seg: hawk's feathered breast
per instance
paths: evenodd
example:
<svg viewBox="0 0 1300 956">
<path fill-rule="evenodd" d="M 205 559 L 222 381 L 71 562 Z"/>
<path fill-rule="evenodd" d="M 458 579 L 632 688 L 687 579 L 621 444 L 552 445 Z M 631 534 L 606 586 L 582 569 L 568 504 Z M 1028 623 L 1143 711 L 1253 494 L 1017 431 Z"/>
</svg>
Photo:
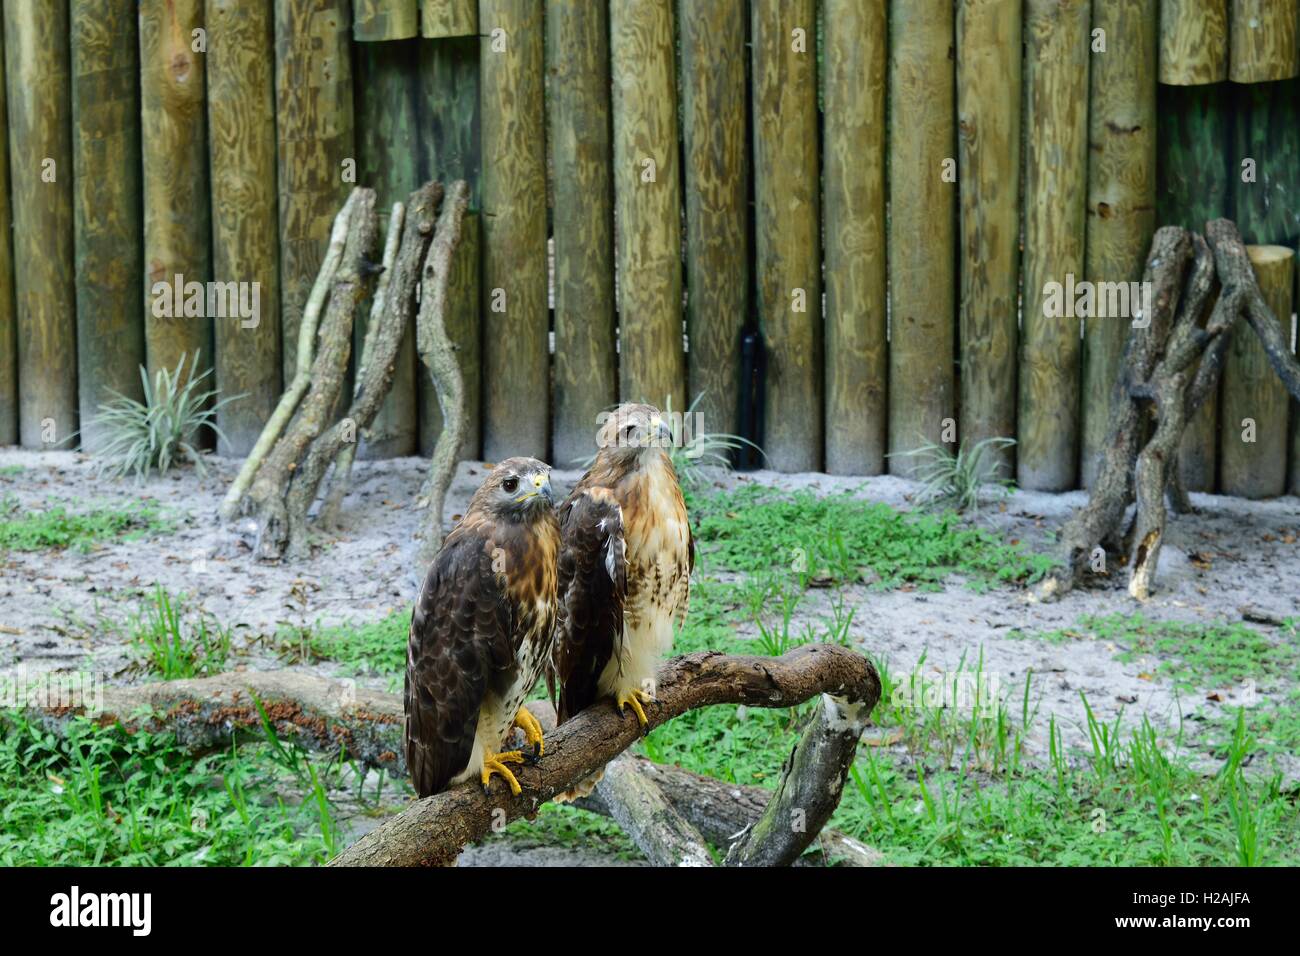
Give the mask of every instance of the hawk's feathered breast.
<svg viewBox="0 0 1300 956">
<path fill-rule="evenodd" d="M 560 542 L 558 525 L 549 503 L 519 520 L 497 514 L 481 496 L 488 487 L 486 482 L 463 519 L 447 538 L 429 570 L 412 614 L 405 686 L 405 744 L 408 767 L 418 792 L 427 796 L 480 770 L 484 755 L 498 752 L 521 706 L 548 663 L 556 615 L 557 560 Z"/>
</svg>

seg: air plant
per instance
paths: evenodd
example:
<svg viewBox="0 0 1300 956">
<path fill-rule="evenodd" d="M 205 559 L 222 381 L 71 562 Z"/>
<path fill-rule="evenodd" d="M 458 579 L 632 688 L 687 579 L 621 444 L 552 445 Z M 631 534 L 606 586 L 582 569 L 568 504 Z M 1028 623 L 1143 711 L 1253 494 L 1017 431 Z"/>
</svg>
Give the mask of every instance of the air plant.
<svg viewBox="0 0 1300 956">
<path fill-rule="evenodd" d="M 140 480 L 153 471 L 163 474 L 182 461 L 190 461 L 202 475 L 205 471 L 199 450 L 195 446 L 195 435 L 200 427 L 207 426 L 224 440 L 224 436 L 215 422 L 216 412 L 244 395 L 236 395 L 211 403 L 218 390 L 200 390 L 203 380 L 211 374 L 211 368 L 196 375 L 200 354 L 196 350 L 187 375 L 182 379 L 186 357 L 183 353 L 174 372 L 159 368 L 151 384 L 145 367 L 140 368 L 144 402 L 137 401 L 110 390 L 114 400 L 100 405 L 95 422 L 109 433 L 108 444 L 99 452 L 101 472 L 116 477 L 135 475 Z"/>
</svg>

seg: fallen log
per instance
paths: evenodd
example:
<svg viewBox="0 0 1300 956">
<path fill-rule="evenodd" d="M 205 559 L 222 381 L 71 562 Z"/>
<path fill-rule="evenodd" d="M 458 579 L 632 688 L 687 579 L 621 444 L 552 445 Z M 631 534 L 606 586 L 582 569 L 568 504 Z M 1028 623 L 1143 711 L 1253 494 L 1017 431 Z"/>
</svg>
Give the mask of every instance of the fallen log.
<svg viewBox="0 0 1300 956">
<path fill-rule="evenodd" d="M 225 748 L 233 741 L 264 739 L 263 713 L 279 738 L 331 755 L 342 753 L 367 766 L 405 776 L 401 742 L 403 713 L 401 696 L 358 688 L 353 681 L 338 681 L 293 671 L 233 672 L 206 678 L 177 680 L 124 687 L 104 686 L 81 694 L 78 700 L 33 700 L 25 703 L 28 716 L 55 733 L 74 718 L 85 717 L 103 726 L 120 724 L 129 731 L 173 732 L 180 747 L 198 755 Z"/>
<path fill-rule="evenodd" d="M 546 802 L 611 761 L 642 735 L 636 720 L 603 703 L 586 710 L 545 737 L 545 757 L 534 766 L 522 766 L 516 774 L 523 791 L 514 797 L 505 789 L 465 785 L 416 801 L 339 854 L 329 865 L 444 865 L 452 862 L 463 847 L 516 818 L 531 815 Z M 666 661 L 658 674 L 658 699 L 645 707 L 650 730 L 693 708 L 725 703 L 769 707 L 792 707 L 822 693 L 840 700 L 825 706 L 830 714 L 848 713 L 847 723 L 864 722 L 880 696 L 880 679 L 871 663 L 861 655 L 836 645 L 810 644 L 777 658 L 730 656 L 706 651 Z M 777 840 L 776 833 L 787 820 L 795 796 L 806 793 L 804 780 L 793 780 L 791 771 L 815 771 L 818 779 L 839 797 L 848 764 L 811 768 L 804 760 L 794 759 L 767 807 L 772 816 L 747 855 L 759 860 L 768 856 L 765 840 Z M 819 813 L 810 813 L 806 829 L 789 837 L 782 833 L 771 855 L 784 857 L 800 842 L 806 848 L 817 835 Z M 828 717 L 829 731 L 847 733 L 849 728 Z M 813 756 L 820 743 L 804 748 L 805 758 Z"/>
<path fill-rule="evenodd" d="M 653 723 L 657 725 L 686 710 L 712 703 L 741 702 L 756 706 L 791 706 L 823 690 L 822 703 L 785 766 L 777 790 L 728 783 L 623 753 L 614 760 L 596 791 L 578 806 L 614 818 L 653 863 L 664 865 L 712 865 L 705 841 L 719 848 L 731 863 L 783 865 L 816 861 L 804 851 L 817 842 L 823 859 L 861 866 L 881 865 L 881 854 L 841 833 L 822 829 L 838 801 L 858 739 L 851 729 L 864 722 L 880 691 L 878 678 L 866 659 L 836 646 L 814 645 L 778 659 L 699 654 L 667 662 L 661 675 L 661 696 Z M 401 696 L 358 688 L 353 681 L 338 681 L 292 671 L 230 673 L 207 678 L 101 688 L 83 700 L 28 701 L 29 717 L 56 733 L 77 716 L 134 730 L 175 733 L 178 745 L 195 755 L 225 749 L 234 741 L 265 739 L 264 719 L 280 739 L 332 756 L 344 755 L 368 767 L 404 777 Z M 547 757 L 537 767 L 520 770 L 521 783 L 536 769 L 555 782 L 550 791 L 559 792 L 587 774 L 582 768 L 600 766 L 608 749 L 629 746 L 639 734 L 610 707 L 599 706 L 573 721 L 578 731 L 555 732 L 555 712 L 546 700 L 528 704 L 547 733 Z M 816 756 L 828 722 L 841 749 L 831 756 Z M 565 767 L 553 767 L 558 735 L 571 743 Z M 437 801 L 456 792 L 473 804 L 483 793 L 469 785 L 429 799 Z M 403 851 L 420 858 L 420 847 Z"/>
</svg>

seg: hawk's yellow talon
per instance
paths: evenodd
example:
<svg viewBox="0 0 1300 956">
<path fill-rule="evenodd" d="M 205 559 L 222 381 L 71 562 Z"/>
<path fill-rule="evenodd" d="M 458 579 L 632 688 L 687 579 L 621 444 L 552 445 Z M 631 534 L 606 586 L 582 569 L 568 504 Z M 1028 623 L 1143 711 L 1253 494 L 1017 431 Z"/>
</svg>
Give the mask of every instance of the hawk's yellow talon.
<svg viewBox="0 0 1300 956">
<path fill-rule="evenodd" d="M 620 714 L 624 713 L 625 707 L 630 706 L 636 715 L 642 728 L 648 727 L 648 720 L 641 704 L 650 702 L 654 699 L 642 690 L 634 689 L 621 694 L 615 699 Z"/>
<path fill-rule="evenodd" d="M 537 756 L 544 756 L 544 738 L 542 728 L 539 722 L 526 707 L 520 707 L 514 719 L 513 726 L 523 730 L 527 743 L 534 747 Z"/>
<path fill-rule="evenodd" d="M 493 773 L 498 774 L 504 778 L 509 786 L 512 794 L 518 796 L 521 792 L 521 788 L 513 773 L 504 765 L 508 763 L 522 763 L 525 759 L 520 751 L 509 751 L 497 754 L 485 753 L 481 775 L 481 782 L 484 790 L 488 792 L 490 779 Z"/>
</svg>

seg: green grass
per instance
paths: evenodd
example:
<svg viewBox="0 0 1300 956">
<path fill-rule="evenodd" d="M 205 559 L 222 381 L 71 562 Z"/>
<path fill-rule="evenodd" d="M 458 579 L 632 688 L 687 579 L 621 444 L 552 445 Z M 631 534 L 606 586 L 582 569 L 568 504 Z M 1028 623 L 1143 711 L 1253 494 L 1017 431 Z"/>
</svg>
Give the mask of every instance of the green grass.
<svg viewBox="0 0 1300 956">
<path fill-rule="evenodd" d="M 298 865 L 322 863 L 340 849 L 327 787 L 338 779 L 341 765 L 316 761 L 273 739 L 197 758 L 182 751 L 170 733 L 127 732 L 119 726 L 100 728 L 86 720 L 72 721 L 61 738 L 29 722 L 18 712 L 0 713 L 0 791 L 6 796 L 0 807 L 0 865 Z"/>
<path fill-rule="evenodd" d="M 160 585 L 156 585 L 150 601 L 132 622 L 129 643 L 143 667 L 150 673 L 163 680 L 170 680 L 215 675 L 227 669 L 232 652 L 232 632 L 209 614 L 185 614 L 183 598 L 174 598 Z"/>
<path fill-rule="evenodd" d="M 1258 687 L 1272 686 L 1282 679 L 1300 680 L 1300 622 L 1289 622 L 1276 639 L 1240 621 L 1205 624 L 1155 620 L 1142 614 L 1085 616 L 1077 626 L 1045 632 L 1015 632 L 1013 636 L 1059 644 L 1090 639 L 1113 643 L 1117 649 L 1116 658 L 1127 663 L 1154 658 L 1154 674 L 1170 679 L 1182 691 L 1237 685 L 1253 680 Z"/>
<path fill-rule="evenodd" d="M 20 465 L 8 465 L 6 466 L 0 466 L 0 479 L 4 479 L 16 477 L 20 475 L 24 472 L 24 467 Z"/>
<path fill-rule="evenodd" d="M 107 507 L 95 506 L 73 512 L 66 503 L 48 502 L 43 509 L 25 510 L 13 495 L 0 498 L 0 551 L 31 551 L 72 549 L 85 552 L 102 543 L 134 540 L 149 534 L 171 530 L 173 523 L 164 517 L 156 505 L 145 502 Z"/>
<path fill-rule="evenodd" d="M 1070 714 L 1040 714 L 1031 674 L 1022 686 L 1004 688 L 996 700 L 962 699 L 951 691 L 988 685 L 982 660 L 964 661 L 945 677 L 951 687 L 935 686 L 923 658 L 910 673 L 898 677 L 880 660 L 884 691 L 867 735 L 886 746 L 862 745 L 841 803 L 830 825 L 884 852 L 889 862 L 902 865 L 1295 865 L 1300 863 L 1300 815 L 1295 792 L 1283 789 L 1280 777 L 1243 772 L 1249 756 L 1258 761 L 1273 750 L 1262 738 L 1275 732 L 1267 713 L 1244 711 L 1209 728 L 1194 748 L 1180 728 L 1166 735 L 1144 719 L 1099 724 L 1085 697 Z M 652 732 L 640 745 L 646 756 L 731 782 L 772 787 L 814 703 L 790 711 L 723 706 L 692 711 Z M 709 648 L 735 653 L 762 653 L 763 640 L 744 640 L 736 632 L 736 620 L 748 614 L 765 615 L 779 624 L 783 616 L 779 592 L 757 601 L 752 584 L 723 582 L 702 574 L 693 589 L 691 613 L 675 644 L 675 654 Z M 797 640 L 838 640 L 833 616 L 804 629 Z M 1046 731 L 1050 754 L 1036 762 L 1027 755 L 1026 739 L 1033 730 Z M 1072 722 L 1084 731 L 1089 746 L 1071 750 L 1065 746 L 1064 728 Z M 1218 773 L 1208 774 L 1192 765 L 1196 754 L 1224 761 Z M 564 806 L 555 813 L 582 813 Z"/>
<path fill-rule="evenodd" d="M 965 525 L 957 515 L 901 512 L 885 504 L 859 501 L 846 494 L 818 497 L 807 491 L 784 495 L 752 484 L 722 495 L 691 496 L 688 503 L 699 553 L 714 566 L 754 574 L 786 567 L 804 584 L 866 582 L 877 588 L 915 587 L 936 591 L 951 574 L 963 575 L 971 587 L 984 588 L 1000 583 L 1025 583 L 1037 580 L 1053 566 L 1053 559 L 1007 543 L 991 531 Z"/>
<path fill-rule="evenodd" d="M 284 656 L 300 660 L 327 660 L 341 663 L 345 672 L 353 674 L 370 674 L 393 678 L 402 676 L 405 671 L 407 642 L 411 616 L 411 608 L 404 608 L 392 612 L 377 621 L 348 623 L 326 627 L 310 626 L 282 631 L 276 639 Z"/>
</svg>

